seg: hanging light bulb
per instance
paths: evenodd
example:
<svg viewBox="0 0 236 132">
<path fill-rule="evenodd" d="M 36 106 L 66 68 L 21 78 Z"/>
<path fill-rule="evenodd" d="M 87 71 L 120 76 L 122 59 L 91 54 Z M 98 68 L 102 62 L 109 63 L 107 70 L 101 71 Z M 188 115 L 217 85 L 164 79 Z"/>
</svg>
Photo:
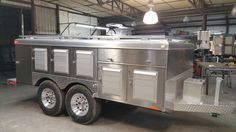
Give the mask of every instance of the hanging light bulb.
<svg viewBox="0 0 236 132">
<path fill-rule="evenodd" d="M 134 20 L 131 24 L 132 27 L 135 27 L 137 24 Z"/>
<path fill-rule="evenodd" d="M 183 19 L 183 22 L 186 23 L 190 21 L 189 17 L 187 16 L 186 15 Z"/>
<path fill-rule="evenodd" d="M 231 12 L 232 16 L 235 17 L 236 17 L 236 4 L 235 4 Z"/>
<path fill-rule="evenodd" d="M 143 22 L 146 24 L 156 24 L 158 21 L 158 16 L 156 12 L 154 11 L 152 10 L 154 9 L 152 9 L 154 5 L 153 6 L 153 1 L 152 0 L 150 1 L 148 7 L 149 5 L 150 9 L 148 12 L 146 12 L 143 18 Z"/>
</svg>

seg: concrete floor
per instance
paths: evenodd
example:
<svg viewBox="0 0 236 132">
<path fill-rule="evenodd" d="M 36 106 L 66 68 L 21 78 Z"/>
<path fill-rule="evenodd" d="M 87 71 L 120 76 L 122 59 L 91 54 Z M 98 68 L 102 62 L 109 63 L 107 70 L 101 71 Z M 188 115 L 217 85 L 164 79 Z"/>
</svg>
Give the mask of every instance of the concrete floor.
<svg viewBox="0 0 236 132">
<path fill-rule="evenodd" d="M 103 112 L 99 120 L 93 124 L 89 125 L 81 125 L 73 122 L 69 117 L 65 115 L 61 115 L 60 117 L 52 117 L 44 115 L 37 103 L 36 98 L 36 94 L 37 88 L 31 86 L 25 85 L 19 85 L 15 87 L 5 86 L 7 85 L 0 85 L 0 132 L 133 132 L 142 132 L 151 131 L 160 132 L 197 132 L 236 132 L 236 115 L 221 115 L 217 118 L 212 117 L 208 114 L 193 113 L 177 112 L 167 114 L 163 113 L 140 108 L 139 109 L 135 109 L 132 107 L 126 105 L 110 103 L 103 106 Z"/>
</svg>

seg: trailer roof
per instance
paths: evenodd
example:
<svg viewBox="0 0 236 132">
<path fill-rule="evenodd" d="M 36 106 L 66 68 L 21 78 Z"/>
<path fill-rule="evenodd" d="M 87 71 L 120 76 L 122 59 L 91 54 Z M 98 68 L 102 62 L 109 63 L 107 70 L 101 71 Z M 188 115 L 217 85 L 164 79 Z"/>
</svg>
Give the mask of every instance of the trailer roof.
<svg viewBox="0 0 236 132">
<path fill-rule="evenodd" d="M 172 37 L 162 36 L 164 35 L 158 36 L 96 36 L 82 37 L 60 36 L 47 36 L 40 35 L 36 36 L 19 36 L 22 38 L 16 39 L 16 44 L 29 45 L 53 46 L 72 47 L 78 47 L 99 48 L 110 48 L 131 49 L 148 49 L 161 50 L 176 49 L 189 48 L 193 48 L 193 44 L 191 43 L 189 39 Z"/>
</svg>

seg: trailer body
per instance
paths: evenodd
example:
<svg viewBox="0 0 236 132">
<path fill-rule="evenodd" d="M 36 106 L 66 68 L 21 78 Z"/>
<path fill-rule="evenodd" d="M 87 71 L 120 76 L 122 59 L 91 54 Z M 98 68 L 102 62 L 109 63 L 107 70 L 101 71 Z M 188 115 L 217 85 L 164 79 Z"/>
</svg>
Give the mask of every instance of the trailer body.
<svg viewBox="0 0 236 132">
<path fill-rule="evenodd" d="M 199 112 L 232 113 L 234 110 L 234 105 L 228 105 L 216 106 L 209 104 L 190 104 L 179 102 L 183 89 L 183 81 L 187 78 L 192 76 L 193 52 L 193 45 L 189 40 L 177 38 L 170 38 L 162 36 L 116 37 L 95 37 L 83 38 L 54 36 L 24 36 L 16 41 L 16 58 L 17 80 L 37 86 L 45 80 L 52 80 L 62 90 L 67 90 L 74 85 L 78 84 L 86 87 L 92 92 L 92 96 L 95 98 L 124 103 L 147 108 L 164 112 L 170 110 L 178 111 Z"/>
</svg>

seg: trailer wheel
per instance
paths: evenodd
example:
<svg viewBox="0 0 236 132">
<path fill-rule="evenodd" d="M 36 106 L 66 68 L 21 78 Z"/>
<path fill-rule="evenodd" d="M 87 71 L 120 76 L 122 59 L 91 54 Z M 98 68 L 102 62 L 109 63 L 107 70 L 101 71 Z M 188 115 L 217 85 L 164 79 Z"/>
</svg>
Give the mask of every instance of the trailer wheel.
<svg viewBox="0 0 236 132">
<path fill-rule="evenodd" d="M 37 95 L 39 104 L 44 113 L 51 116 L 56 116 L 64 112 L 65 106 L 64 102 L 65 98 L 65 95 L 63 91 L 59 89 L 57 85 L 51 81 L 44 81 L 44 82 L 40 84 Z"/>
<path fill-rule="evenodd" d="M 65 102 L 67 111 L 70 117 L 76 122 L 82 124 L 89 124 L 93 122 L 98 119 L 99 116 L 101 111 L 101 102 L 92 97 L 92 95 L 90 91 L 85 87 L 81 85 L 76 85 L 72 87 L 71 87 L 67 93 L 66 96 Z"/>
</svg>

